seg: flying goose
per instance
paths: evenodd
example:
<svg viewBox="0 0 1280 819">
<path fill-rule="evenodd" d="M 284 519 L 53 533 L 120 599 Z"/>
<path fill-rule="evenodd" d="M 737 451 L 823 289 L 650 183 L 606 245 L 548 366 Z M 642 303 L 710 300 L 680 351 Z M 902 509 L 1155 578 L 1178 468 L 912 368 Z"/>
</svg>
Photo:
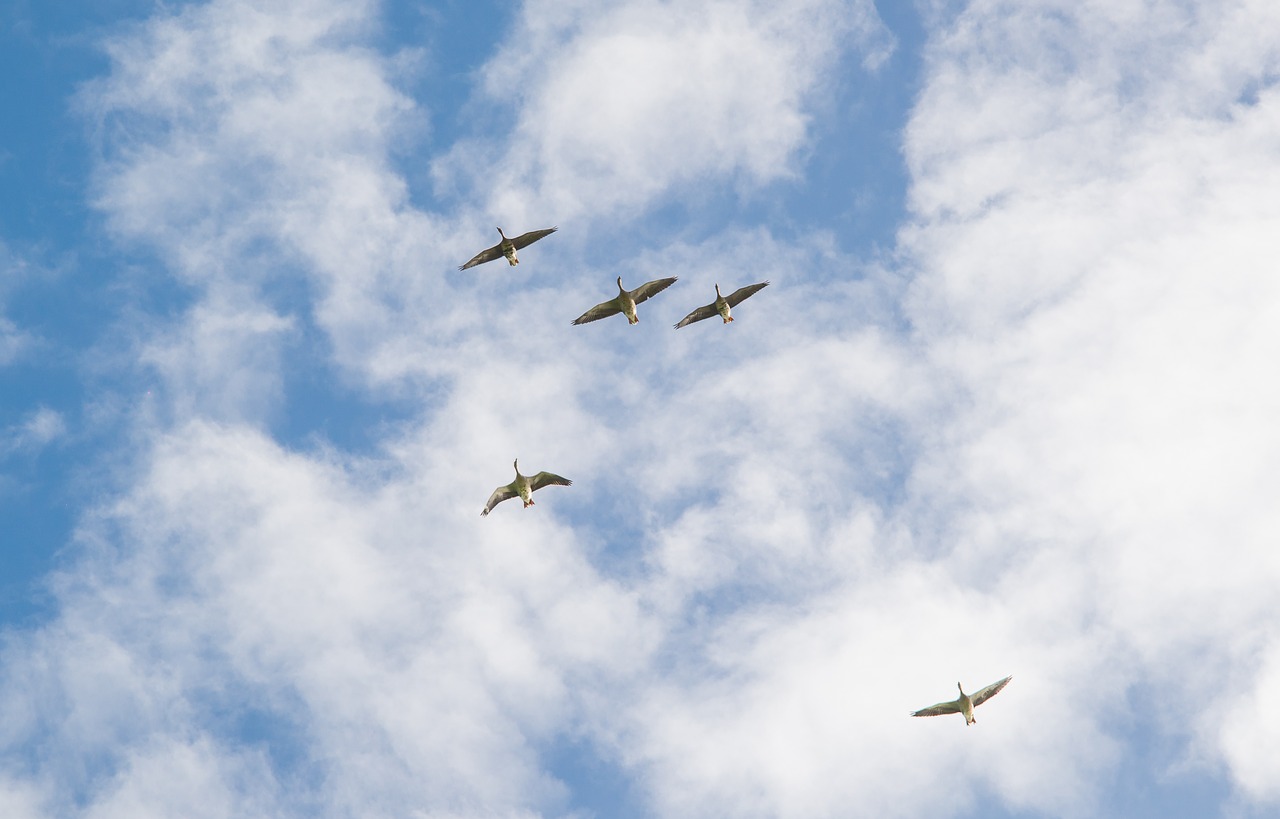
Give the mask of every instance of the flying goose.
<svg viewBox="0 0 1280 819">
<path fill-rule="evenodd" d="M 629 292 L 622 285 L 622 280 L 620 275 L 616 280 L 619 291 L 618 296 L 595 306 L 573 321 L 572 325 L 579 325 L 605 318 L 618 313 L 624 314 L 631 325 L 637 324 L 639 320 L 636 311 L 636 305 L 644 301 L 665 289 L 677 281 L 677 277 L 665 278 L 648 282 Z"/>
<path fill-rule="evenodd" d="M 731 309 L 760 290 L 767 286 L 770 282 L 766 281 L 761 283 L 753 284 L 740 288 L 726 297 L 721 295 L 718 284 L 715 285 L 716 297 L 715 301 L 711 304 L 695 309 L 674 326 L 678 329 L 689 324 L 709 318 L 718 313 L 726 324 L 735 320 L 731 314 Z"/>
<path fill-rule="evenodd" d="M 983 688 L 971 696 L 964 693 L 962 687 L 957 683 L 960 694 L 959 698 L 955 700 L 936 704 L 927 708 L 912 712 L 910 716 L 917 717 L 935 716 L 952 713 L 962 713 L 967 725 L 977 722 L 973 712 L 975 708 L 1000 692 L 1011 679 L 1011 675 L 1001 680 Z"/>
<path fill-rule="evenodd" d="M 531 496 L 532 492 L 550 485 L 572 486 L 571 481 L 555 474 L 543 471 L 531 476 L 522 475 L 518 469 L 518 459 L 512 462 L 516 472 L 516 478 L 510 483 L 494 490 L 480 516 L 487 516 L 494 507 L 505 500 L 518 496 L 522 499 L 525 508 L 535 504 Z"/>
<path fill-rule="evenodd" d="M 556 231 L 557 227 L 527 232 L 515 238 L 507 238 L 501 228 L 497 228 L 502 240 L 496 245 L 481 252 L 464 264 L 460 266 L 458 270 L 463 270 L 506 256 L 510 266 L 516 266 L 519 262 L 516 251 L 523 248 L 544 237 Z"/>
</svg>

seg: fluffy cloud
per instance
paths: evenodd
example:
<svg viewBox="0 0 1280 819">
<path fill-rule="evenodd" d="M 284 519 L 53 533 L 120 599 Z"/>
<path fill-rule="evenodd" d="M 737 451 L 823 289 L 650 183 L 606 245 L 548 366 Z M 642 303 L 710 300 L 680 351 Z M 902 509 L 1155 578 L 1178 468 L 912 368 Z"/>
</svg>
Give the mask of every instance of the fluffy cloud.
<svg viewBox="0 0 1280 819">
<path fill-rule="evenodd" d="M 565 220 L 636 211 L 675 189 L 697 198 L 709 183 L 739 182 L 751 187 L 798 173 L 797 154 L 806 145 L 811 105 L 834 83 L 833 70 L 851 43 L 863 54 L 863 65 L 874 68 L 893 46 L 871 3 L 854 0 L 798 0 L 782 3 L 699 2 L 676 4 L 639 0 L 599 3 L 527 2 L 505 45 L 485 70 L 485 84 L 494 104 L 516 106 L 514 142 L 496 167 L 466 167 L 484 159 L 465 149 L 455 158 L 487 187 L 480 194 L 494 213 L 555 213 Z M 439 172 L 447 177 L 460 172 L 446 165 Z"/>
<path fill-rule="evenodd" d="M 550 519 L 526 519 L 520 532 L 498 517 L 481 522 L 478 499 L 457 497 L 445 519 L 421 506 L 423 497 L 464 493 L 429 489 L 447 484 L 448 465 L 402 464 L 402 479 L 388 483 L 355 464 L 329 463 L 286 453 L 257 433 L 202 423 L 177 430 L 158 444 L 132 493 L 85 531 L 91 558 L 62 580 L 60 625 L 35 635 L 6 664 L 8 700 L 7 742 L 22 742 L 42 759 L 52 792 L 69 795 L 84 787 L 79 777 L 111 772 L 92 794 L 90 816 L 196 814 L 201 815 L 298 815 L 319 803 L 322 815 L 404 815 L 405 809 L 504 813 L 563 800 L 562 788 L 538 769 L 535 745 L 555 738 L 575 700 L 573 678 L 607 679 L 634 666 L 630 653 L 646 643 L 634 595 L 599 577 L 583 560 L 571 533 Z"/>
<path fill-rule="evenodd" d="M 1105 772 L 1130 753 L 1130 694 L 1154 690 L 1157 730 L 1195 756 L 1224 762 L 1246 798 L 1273 800 L 1275 715 L 1264 706 L 1274 673 L 1276 409 L 1273 365 L 1280 294 L 1262 264 L 1276 257 L 1276 49 L 1261 37 L 1273 13 L 1259 8 L 973 4 L 933 33 L 921 97 L 906 136 L 913 213 L 891 267 L 837 260 L 821 235 L 783 242 L 761 226 L 628 254 L 626 282 L 677 274 L 682 281 L 641 308 L 641 325 L 569 327 L 571 317 L 607 295 L 614 274 L 561 234 L 534 248 L 520 268 L 454 279 L 450 268 L 478 249 L 463 230 L 484 207 L 528 219 L 534 201 L 583 218 L 640 209 L 699 180 L 756 185 L 797 172 L 813 98 L 844 50 L 880 54 L 886 38 L 865 4 L 529 4 L 486 76 L 490 95 L 513 105 L 513 139 L 495 151 L 504 180 L 452 218 L 416 211 L 386 155 L 418 113 L 360 41 L 371 7 L 303 1 L 264 10 L 227 0 L 160 17 L 113 43 L 113 75 L 84 93 L 108 147 L 97 196 L 115 235 L 148 245 L 195 296 L 174 323 L 146 328 L 138 350 L 172 396 L 170 412 L 139 419 L 141 447 L 115 496 L 81 526 L 81 557 L 57 578 L 57 620 L 5 643 L 2 804 L 31 815 L 517 815 L 571 811 L 575 784 L 548 773 L 553 747 L 569 737 L 623 770 L 658 814 L 783 816 L 954 814 L 986 803 L 1059 815 L 1095 813 Z M 266 432 L 297 365 L 338 369 L 424 405 L 361 454 L 285 447 Z M 526 470 L 553 469 L 576 482 L 480 520 L 479 507 L 517 454 Z M 905 713 L 1009 673 L 1016 679 L 971 727 Z M 741 307 L 735 325 L 668 326 L 712 292 L 766 277 L 775 283 Z M 565 272 L 553 281 L 523 272 L 555 261 Z M 1177 71 L 1145 71 L 1145 61 L 1172 55 Z M 465 150 L 439 166 L 465 172 Z"/>
<path fill-rule="evenodd" d="M 1238 750 L 1280 733 L 1280 725 L 1257 713 L 1245 739 L 1240 722 L 1225 730 L 1213 727 L 1221 708 L 1255 686 L 1247 672 L 1224 686 L 1219 670 L 1254 666 L 1249 658 L 1270 647 L 1275 612 L 1269 601 L 1280 568 L 1269 545 L 1280 531 L 1267 464 L 1280 455 L 1280 442 L 1269 419 L 1280 405 L 1280 391 L 1263 374 L 1275 343 L 1280 293 L 1268 268 L 1280 245 L 1269 225 L 1280 215 L 1268 191 L 1280 182 L 1280 148 L 1272 134 L 1280 97 L 1266 79 L 1275 76 L 1280 51 L 1262 32 L 1275 25 L 1275 12 L 1249 4 L 1130 7 L 1124 18 L 1047 3 L 1014 12 L 1000 4 L 976 4 L 944 36 L 908 138 L 908 157 L 920 179 L 912 195 L 920 220 L 904 240 L 920 271 L 910 301 L 921 336 L 956 380 L 959 411 L 919 468 L 920 489 L 936 495 L 951 517 L 955 558 L 964 565 L 1016 562 L 1043 550 L 1065 554 L 1095 578 L 1071 608 L 1113 631 L 1115 664 L 1136 660 L 1128 685 L 1153 685 L 1162 711 L 1191 713 L 1190 720 L 1168 720 L 1165 729 L 1200 746 L 1195 756 L 1223 754 L 1246 793 L 1262 798 L 1256 759 L 1245 760 Z"/>
</svg>

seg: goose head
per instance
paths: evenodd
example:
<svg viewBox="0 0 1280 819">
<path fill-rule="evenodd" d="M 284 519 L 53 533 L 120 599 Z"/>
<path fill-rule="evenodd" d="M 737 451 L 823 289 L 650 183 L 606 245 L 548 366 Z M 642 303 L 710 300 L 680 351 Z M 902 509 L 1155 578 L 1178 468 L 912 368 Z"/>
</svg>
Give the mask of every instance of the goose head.
<svg viewBox="0 0 1280 819">
<path fill-rule="evenodd" d="M 503 232 L 502 228 L 498 227 L 495 229 L 497 229 L 501 236 L 503 240 L 507 239 L 504 232 Z"/>
<path fill-rule="evenodd" d="M 513 461 L 513 468 L 514 468 L 517 475 L 519 475 L 520 474 L 518 468 L 518 459 L 517 459 Z"/>
<path fill-rule="evenodd" d="M 622 284 L 622 279 L 620 275 L 617 278 L 617 285 L 621 293 L 622 292 L 626 292 Z"/>
<path fill-rule="evenodd" d="M 960 683 L 961 682 L 957 682 L 957 687 L 962 697 L 964 694 L 963 689 Z"/>
<path fill-rule="evenodd" d="M 718 299 L 722 297 L 721 293 L 719 289 L 718 283 L 716 284 L 715 285 L 715 290 Z"/>
</svg>

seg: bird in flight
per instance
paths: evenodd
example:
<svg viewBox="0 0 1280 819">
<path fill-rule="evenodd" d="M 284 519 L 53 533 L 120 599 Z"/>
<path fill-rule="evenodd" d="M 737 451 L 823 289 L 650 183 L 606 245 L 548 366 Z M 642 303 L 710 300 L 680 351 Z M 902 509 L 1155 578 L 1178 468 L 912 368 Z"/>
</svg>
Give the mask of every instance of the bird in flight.
<svg viewBox="0 0 1280 819">
<path fill-rule="evenodd" d="M 517 496 L 521 498 L 525 508 L 535 504 L 531 496 L 533 492 L 546 486 L 552 485 L 571 486 L 572 482 L 567 479 L 549 472 L 543 471 L 531 476 L 522 475 L 518 468 L 518 459 L 512 462 L 516 472 L 515 479 L 510 483 L 494 490 L 480 516 L 487 516 L 492 509 L 501 502 Z"/>
<path fill-rule="evenodd" d="M 458 268 L 464 270 L 505 256 L 512 267 L 519 263 L 516 251 L 523 248 L 556 231 L 557 227 L 532 231 L 513 238 L 506 237 L 501 228 L 497 227 L 501 237 L 500 242 L 494 246 L 480 252 L 470 260 Z"/>
<path fill-rule="evenodd" d="M 636 311 L 636 306 L 665 289 L 677 281 L 677 277 L 665 278 L 648 282 L 631 291 L 626 290 L 622 285 L 622 280 L 619 275 L 617 282 L 619 293 L 616 297 L 595 306 L 573 321 L 572 325 L 578 325 L 599 320 L 620 313 L 624 314 L 631 325 L 637 324 L 639 320 Z"/>
<path fill-rule="evenodd" d="M 971 696 L 965 694 L 962 687 L 956 683 L 961 695 L 955 700 L 941 703 L 910 713 L 914 717 L 923 717 L 954 713 L 962 713 L 967 725 L 975 723 L 974 709 L 998 693 L 1005 687 L 1012 677 L 1008 676 L 1001 680 L 983 688 Z"/>
<path fill-rule="evenodd" d="M 731 314 L 731 309 L 760 290 L 767 286 L 769 282 L 765 282 L 748 285 L 738 289 L 726 297 L 721 295 L 718 284 L 715 284 L 716 298 L 713 303 L 695 309 L 674 326 L 678 329 L 687 325 L 709 318 L 718 313 L 725 324 L 735 321 Z"/>
</svg>

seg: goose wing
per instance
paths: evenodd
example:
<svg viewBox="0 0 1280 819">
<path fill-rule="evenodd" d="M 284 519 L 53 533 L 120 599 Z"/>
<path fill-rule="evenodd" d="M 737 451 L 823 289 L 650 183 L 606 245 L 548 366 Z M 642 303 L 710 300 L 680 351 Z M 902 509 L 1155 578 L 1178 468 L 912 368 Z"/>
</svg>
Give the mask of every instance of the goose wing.
<svg viewBox="0 0 1280 819">
<path fill-rule="evenodd" d="M 961 701 L 957 700 L 935 704 L 935 705 L 917 711 L 911 712 L 910 716 L 917 717 L 921 717 L 934 716 L 962 712 Z"/>
<path fill-rule="evenodd" d="M 974 707 L 976 707 L 997 694 L 1005 687 L 1012 677 L 1008 676 L 1001 680 L 985 687 L 971 696 Z"/>
<path fill-rule="evenodd" d="M 740 288 L 725 298 L 730 307 L 734 307 L 760 290 L 769 285 L 769 281 L 753 284 Z"/>
<path fill-rule="evenodd" d="M 531 490 L 537 490 L 546 486 L 553 485 L 568 486 L 572 486 L 572 481 L 549 472 L 543 471 L 530 477 L 530 486 Z"/>
<path fill-rule="evenodd" d="M 622 312 L 621 308 L 616 298 L 599 304 L 587 311 L 579 317 L 570 323 L 574 325 L 578 325 L 599 320 Z"/>
<path fill-rule="evenodd" d="M 502 251 L 501 243 L 480 252 L 467 262 L 459 267 L 459 270 L 464 270 L 500 258 L 504 255 Z"/>
<path fill-rule="evenodd" d="M 558 230 L 558 226 L 546 229 L 534 230 L 513 238 L 510 240 L 516 249 L 521 249 Z"/>
<path fill-rule="evenodd" d="M 689 324 L 709 318 L 716 315 L 717 311 L 715 303 L 696 308 L 674 326 L 678 329 Z"/>
<path fill-rule="evenodd" d="M 641 303 L 665 289 L 677 281 L 677 277 L 671 277 L 648 282 L 638 287 L 631 293 L 632 297 L 637 304 Z"/>
<path fill-rule="evenodd" d="M 497 504 L 518 495 L 513 483 L 496 488 L 489 498 L 484 509 L 481 513 L 481 516 L 486 516 Z"/>
</svg>

